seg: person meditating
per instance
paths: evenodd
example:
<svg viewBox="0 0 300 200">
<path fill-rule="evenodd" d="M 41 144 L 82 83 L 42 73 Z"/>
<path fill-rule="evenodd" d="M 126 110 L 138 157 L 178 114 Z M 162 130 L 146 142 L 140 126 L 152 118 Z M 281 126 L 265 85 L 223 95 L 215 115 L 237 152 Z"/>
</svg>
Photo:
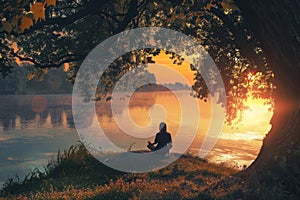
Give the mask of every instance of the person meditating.
<svg viewBox="0 0 300 200">
<path fill-rule="evenodd" d="M 171 134 L 167 132 L 167 127 L 166 123 L 162 122 L 161 122 L 159 126 L 159 130 L 160 130 L 156 135 L 154 142 L 152 144 L 149 140 L 147 147 L 152 151 L 156 151 L 168 145 L 167 152 L 172 147 L 171 142 L 172 144 Z"/>
</svg>

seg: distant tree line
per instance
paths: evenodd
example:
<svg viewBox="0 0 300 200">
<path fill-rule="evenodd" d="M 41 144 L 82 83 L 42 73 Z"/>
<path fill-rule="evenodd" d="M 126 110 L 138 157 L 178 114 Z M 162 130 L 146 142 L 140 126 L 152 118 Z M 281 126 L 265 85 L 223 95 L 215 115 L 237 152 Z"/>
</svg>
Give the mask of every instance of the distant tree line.
<svg viewBox="0 0 300 200">
<path fill-rule="evenodd" d="M 44 74 L 42 79 L 34 78 L 31 80 L 27 79 L 27 69 L 20 67 L 15 67 L 11 75 L 4 78 L 0 80 L 0 95 L 15 94 L 46 94 L 67 93 L 71 93 L 73 85 L 66 80 L 66 75 L 62 69 L 52 69 L 46 74 Z"/>
</svg>

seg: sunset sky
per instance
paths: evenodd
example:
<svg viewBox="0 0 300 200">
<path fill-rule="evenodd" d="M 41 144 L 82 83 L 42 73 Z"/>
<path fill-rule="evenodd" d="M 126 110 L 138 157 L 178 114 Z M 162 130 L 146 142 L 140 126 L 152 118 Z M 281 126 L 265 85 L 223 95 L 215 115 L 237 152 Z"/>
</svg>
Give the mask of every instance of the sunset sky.
<svg viewBox="0 0 300 200">
<path fill-rule="evenodd" d="M 158 55 L 159 56 L 154 57 L 154 59 L 156 63 L 152 65 L 148 66 L 148 71 L 152 73 L 154 73 L 158 83 L 169 83 L 169 80 L 174 80 L 174 82 L 176 82 L 178 78 L 178 74 L 179 75 L 183 77 L 191 84 L 193 83 L 194 74 L 195 72 L 191 70 L 188 62 L 184 61 L 182 65 L 173 64 L 171 59 L 168 57 L 171 57 L 163 52 Z M 173 74 L 171 71 L 173 71 L 174 70 Z"/>
</svg>

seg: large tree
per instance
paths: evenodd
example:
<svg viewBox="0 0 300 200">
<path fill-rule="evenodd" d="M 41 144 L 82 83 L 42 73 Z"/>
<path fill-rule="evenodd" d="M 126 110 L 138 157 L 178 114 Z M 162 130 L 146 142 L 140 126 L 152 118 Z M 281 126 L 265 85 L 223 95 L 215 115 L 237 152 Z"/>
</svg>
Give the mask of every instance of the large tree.
<svg viewBox="0 0 300 200">
<path fill-rule="evenodd" d="M 42 75 L 47 68 L 58 67 L 67 62 L 72 68 L 68 71 L 71 80 L 75 77 L 79 66 L 83 59 L 95 46 L 106 38 L 127 29 L 146 26 L 157 26 L 166 27 L 180 31 L 192 37 L 205 47 L 215 61 L 222 74 L 228 95 L 227 118 L 229 122 L 238 117 L 237 113 L 244 108 L 243 103 L 250 88 L 255 96 L 267 99 L 275 98 L 274 115 L 271 122 L 272 128 L 264 140 L 260 154 L 254 163 L 243 174 L 263 173 L 262 180 L 269 180 L 265 176 L 280 180 L 280 187 L 286 188 L 292 185 L 295 193 L 299 187 L 300 159 L 299 130 L 300 110 L 299 67 L 300 60 L 299 51 L 299 37 L 300 6 L 298 0 L 276 1 L 267 0 L 263 1 L 231 0 L 217 1 L 195 1 L 191 0 L 179 1 L 118 0 L 113 1 L 103 0 L 74 0 L 58 1 L 52 0 L 36 1 L 24 0 L 22 1 L 1 1 L 2 12 L 0 72 L 3 76 L 8 74 L 16 58 L 33 64 L 29 69 L 29 78 Z M 133 66 L 138 66 L 139 63 L 133 64 L 132 59 L 133 55 L 139 56 L 141 63 L 152 62 L 152 57 L 158 54 L 159 50 L 152 49 L 143 51 L 132 52 L 115 62 L 113 69 L 105 75 L 111 79 L 102 78 L 110 81 L 104 93 L 109 91 L 115 81 Z M 195 96 L 202 98 L 207 97 L 207 90 L 200 74 L 196 74 L 193 88 Z M 250 72 L 257 76 L 249 89 L 249 84 L 245 78 Z M 180 55 L 171 54 L 171 59 L 181 62 Z M 277 89 L 273 94 L 275 84 Z"/>
<path fill-rule="evenodd" d="M 252 1 L 242 0 L 236 2 L 251 29 L 255 34 L 259 41 L 265 53 L 267 60 L 270 64 L 275 75 L 275 79 L 277 87 L 274 98 L 275 101 L 274 114 L 271 121 L 272 127 L 265 139 L 264 139 L 262 148 L 256 160 L 248 170 L 249 173 L 261 173 L 262 180 L 265 179 L 265 175 L 273 177 L 273 180 L 282 185 L 283 188 L 289 187 L 294 189 L 294 192 L 298 191 L 298 196 L 300 186 L 299 182 L 300 172 L 300 99 L 300 81 L 299 77 L 300 73 L 300 2 L 295 0 L 281 1 L 273 1 L 269 0 L 263 1 L 256 0 Z"/>
</svg>

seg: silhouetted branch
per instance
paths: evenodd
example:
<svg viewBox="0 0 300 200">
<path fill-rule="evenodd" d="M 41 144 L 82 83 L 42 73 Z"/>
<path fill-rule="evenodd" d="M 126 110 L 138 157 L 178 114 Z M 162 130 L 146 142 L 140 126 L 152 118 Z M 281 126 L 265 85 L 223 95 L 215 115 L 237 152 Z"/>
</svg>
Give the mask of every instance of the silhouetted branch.
<svg viewBox="0 0 300 200">
<path fill-rule="evenodd" d="M 36 67 L 43 68 L 58 68 L 62 66 L 63 64 L 67 63 L 74 62 L 82 60 L 83 56 L 81 56 L 73 54 L 69 54 L 62 56 L 57 59 L 57 61 L 53 62 L 50 64 L 42 64 L 38 62 L 34 59 L 29 57 L 24 57 L 17 54 L 13 54 L 21 61 L 30 62 Z"/>
</svg>

